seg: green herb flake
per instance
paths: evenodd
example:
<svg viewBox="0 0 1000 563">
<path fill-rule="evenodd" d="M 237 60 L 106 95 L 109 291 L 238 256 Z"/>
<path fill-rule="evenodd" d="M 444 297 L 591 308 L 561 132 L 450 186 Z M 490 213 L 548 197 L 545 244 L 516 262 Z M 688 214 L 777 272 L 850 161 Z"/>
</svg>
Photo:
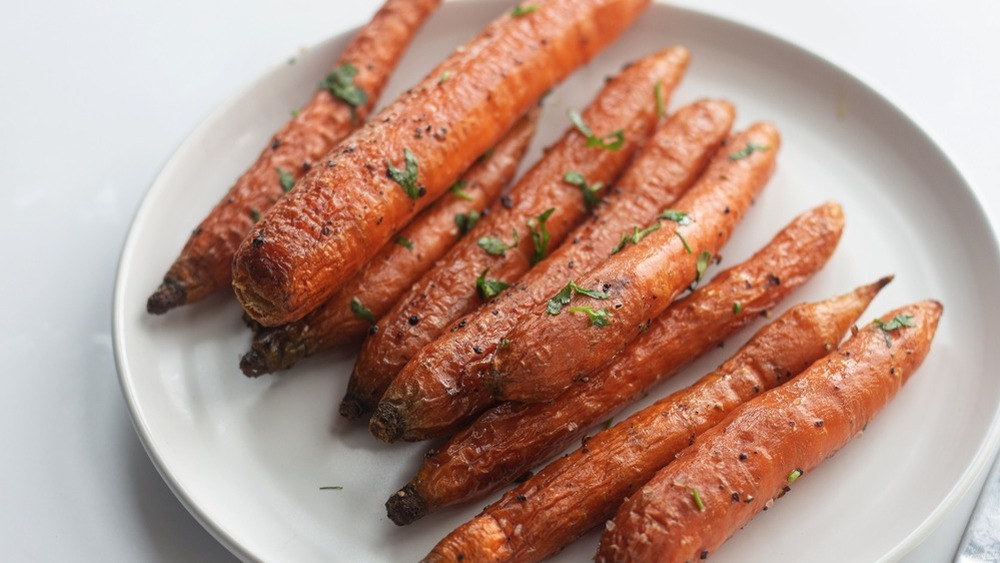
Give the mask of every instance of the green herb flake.
<svg viewBox="0 0 1000 563">
<path fill-rule="evenodd" d="M 803 472 L 799 469 L 795 469 L 789 473 L 786 479 L 787 483 L 791 484 L 795 482 L 801 476 Z"/>
<path fill-rule="evenodd" d="M 348 104 L 351 108 L 352 119 L 356 119 L 356 108 L 363 106 L 368 102 L 368 94 L 354 83 L 354 79 L 358 72 L 357 68 L 350 64 L 346 63 L 332 70 L 320 83 L 319 87 L 326 90 L 333 96 Z"/>
<path fill-rule="evenodd" d="M 534 218 L 528 220 L 527 224 L 533 245 L 533 251 L 530 260 L 531 265 L 535 265 L 546 257 L 548 252 L 548 246 L 550 238 L 550 234 L 546 227 L 546 222 L 555 210 L 555 208 L 550 208 L 545 211 Z"/>
<path fill-rule="evenodd" d="M 577 306 L 575 307 L 570 307 L 567 309 L 570 313 L 577 314 L 581 313 L 586 314 L 589 320 L 589 325 L 592 326 L 603 327 L 611 325 L 612 312 L 605 308 L 595 310 L 594 308 L 587 306 Z"/>
<path fill-rule="evenodd" d="M 513 240 L 513 244 L 508 244 L 502 241 L 499 237 L 485 236 L 478 239 L 477 244 L 490 255 L 499 256 L 503 256 L 507 250 L 518 247 L 519 239 L 516 229 L 512 228 Z"/>
<path fill-rule="evenodd" d="M 521 17 L 528 14 L 532 13 L 538 10 L 538 5 L 517 5 L 511 12 L 511 16 L 515 18 Z"/>
<path fill-rule="evenodd" d="M 298 108 L 290 110 L 290 115 L 293 117 L 297 117 L 301 112 L 301 108 Z"/>
<path fill-rule="evenodd" d="M 410 198 L 415 200 L 421 196 L 423 190 L 417 185 L 418 173 L 418 162 L 417 158 L 408 148 L 404 148 L 404 159 L 405 169 L 398 169 L 393 166 L 392 163 L 387 161 L 387 170 L 388 176 L 402 188 Z"/>
<path fill-rule="evenodd" d="M 474 198 L 466 192 L 464 190 L 468 183 L 464 180 L 459 180 L 452 185 L 448 190 L 457 198 L 468 201 L 472 201 Z"/>
<path fill-rule="evenodd" d="M 569 119 L 579 132 L 585 136 L 587 147 L 598 147 L 605 150 L 616 151 L 623 147 L 625 139 L 624 131 L 620 129 L 602 137 L 597 137 L 590 128 L 584 121 L 581 114 L 575 110 L 571 109 L 567 111 Z"/>
<path fill-rule="evenodd" d="M 690 225 L 693 221 L 689 213 L 673 209 L 667 209 L 661 213 L 658 218 L 668 220 L 676 223 L 680 226 L 685 226 Z"/>
<path fill-rule="evenodd" d="M 491 158 L 495 151 L 495 147 L 490 147 L 487 151 L 480 155 L 476 161 L 477 163 L 482 162 Z"/>
<path fill-rule="evenodd" d="M 705 505 L 702 500 L 699 492 L 697 488 L 692 488 L 691 493 L 695 504 L 699 511 L 705 511 Z"/>
<path fill-rule="evenodd" d="M 603 425 L 602 425 L 604 430 L 606 430 L 611 428 L 614 422 L 614 418 L 612 417 L 604 421 Z"/>
<path fill-rule="evenodd" d="M 563 181 L 571 185 L 577 186 L 581 189 L 584 201 L 585 207 L 588 212 L 592 211 L 600 203 L 600 193 L 604 186 L 601 181 L 589 186 L 582 173 L 572 170 L 565 173 L 563 177 Z"/>
<path fill-rule="evenodd" d="M 901 314 L 896 316 L 888 322 L 884 322 L 881 318 L 874 319 L 874 325 L 882 331 L 885 340 L 888 347 L 891 347 L 892 343 L 889 333 L 897 330 L 903 327 L 912 327 L 916 326 L 912 319 L 914 315 L 908 314 Z"/>
<path fill-rule="evenodd" d="M 415 250 L 413 242 L 409 239 L 402 236 L 400 236 L 395 239 L 395 243 L 406 248 L 411 251 Z"/>
<path fill-rule="evenodd" d="M 546 309 L 547 313 L 553 315 L 557 315 L 561 312 L 562 308 L 570 302 L 574 293 L 585 295 L 598 300 L 604 300 L 609 298 L 611 294 L 598 290 L 590 290 L 578 285 L 572 280 L 548 301 Z"/>
<path fill-rule="evenodd" d="M 250 215 L 252 219 L 255 223 L 259 221 L 262 217 L 262 216 L 261 212 L 257 209 L 251 209 L 250 211 Z"/>
<path fill-rule="evenodd" d="M 665 114 L 665 103 L 663 91 L 663 87 L 662 82 L 657 82 L 654 88 L 654 92 L 656 104 L 656 113 L 657 119 L 662 119 Z"/>
<path fill-rule="evenodd" d="M 455 215 L 454 218 L 456 224 L 459 230 L 459 235 L 463 236 L 469 232 L 481 218 L 481 212 L 474 210 L 472 210 L 465 214 L 460 213 Z"/>
<path fill-rule="evenodd" d="M 280 184 L 284 193 L 289 193 L 295 185 L 295 179 L 292 173 L 279 167 L 276 169 L 278 173 L 279 177 Z"/>
<path fill-rule="evenodd" d="M 681 241 L 687 254 L 692 254 L 692 250 L 688 243 L 684 237 L 679 231 L 675 229 L 674 233 Z M 700 280 L 700 274 L 699 277 Z"/>
<path fill-rule="evenodd" d="M 703 250 L 698 256 L 696 264 L 696 276 L 695 283 L 700 282 L 712 258 L 712 254 L 710 252 Z"/>
<path fill-rule="evenodd" d="M 441 75 L 439 79 L 438 84 L 441 84 L 445 82 L 451 78 L 452 74 L 450 71 L 444 71 Z"/>
<path fill-rule="evenodd" d="M 737 314 L 737 315 L 741 313 L 743 309 L 743 305 L 739 302 L 738 301 L 733 303 L 733 314 Z"/>
<path fill-rule="evenodd" d="M 731 161 L 737 161 L 748 157 L 756 151 L 764 152 L 769 150 L 770 146 L 758 144 L 750 140 L 743 149 L 729 154 L 727 158 Z"/>
<path fill-rule="evenodd" d="M 661 223 L 657 222 L 644 229 L 639 230 L 638 226 L 633 226 L 631 234 L 623 234 L 619 242 L 610 254 L 614 255 L 626 247 L 629 244 L 637 244 L 649 234 L 657 230 L 661 227 Z"/>
<path fill-rule="evenodd" d="M 318 488 L 321 490 L 343 490 L 344 486 L 325 486 Z"/>
<path fill-rule="evenodd" d="M 370 323 L 374 324 L 375 322 L 372 312 L 361 302 L 359 298 L 353 297 L 351 303 L 351 310 L 355 316 Z"/>
<path fill-rule="evenodd" d="M 489 267 L 476 279 L 476 284 L 477 290 L 483 299 L 486 300 L 490 299 L 498 294 L 509 286 L 509 284 L 497 279 L 487 279 L 486 277 L 489 271 Z"/>
</svg>

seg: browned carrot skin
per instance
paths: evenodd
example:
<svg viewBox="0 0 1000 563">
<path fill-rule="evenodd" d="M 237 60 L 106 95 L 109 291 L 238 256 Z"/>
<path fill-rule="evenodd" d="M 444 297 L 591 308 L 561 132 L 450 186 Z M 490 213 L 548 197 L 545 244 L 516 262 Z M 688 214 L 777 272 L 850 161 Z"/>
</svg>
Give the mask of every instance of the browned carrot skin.
<svg viewBox="0 0 1000 563">
<path fill-rule="evenodd" d="M 536 107 L 529 111 L 483 160 L 474 165 L 456 186 L 460 191 L 445 196 L 420 214 L 399 234 L 394 242 L 387 245 L 342 289 L 321 306 L 298 321 L 277 327 L 263 328 L 256 334 L 251 349 L 241 360 L 241 369 L 248 377 L 290 368 L 299 359 L 343 343 L 359 340 L 374 325 L 351 309 L 355 298 L 377 319 L 386 313 L 405 291 L 462 237 L 456 217 L 482 212 L 485 207 L 499 196 L 500 192 L 513 178 L 534 133 L 541 108 Z"/>
<path fill-rule="evenodd" d="M 342 287 L 413 216 L 442 194 L 473 162 L 502 136 L 543 94 L 620 35 L 648 4 L 650 0 L 550 0 L 536 4 L 537 9 L 517 16 L 507 12 L 454 57 L 459 63 L 446 81 L 438 73 L 429 76 L 328 154 L 324 165 L 315 167 L 289 196 L 272 208 L 244 239 L 233 261 L 233 286 L 238 298 L 251 317 L 269 327 L 299 319 Z M 404 156 L 409 151 L 417 169 L 415 182 L 409 173 L 393 181 L 389 169 L 405 170 Z"/>
<path fill-rule="evenodd" d="M 910 325 L 888 330 L 874 322 L 856 334 L 837 351 L 819 361 L 792 382 L 767 393 L 740 407 L 700 438 L 622 505 L 601 539 L 597 561 L 687 561 L 707 557 L 757 513 L 788 491 L 793 481 L 809 472 L 847 443 L 884 407 L 922 362 L 928 352 L 942 309 L 938 302 L 925 301 L 891 311 L 881 318 L 887 323 L 898 316 L 908 315 Z M 692 491 L 698 491 L 699 506 Z"/>
<path fill-rule="evenodd" d="M 441 0 L 387 0 L 368 25 L 362 28 L 347 46 L 333 68 L 351 65 L 358 71 L 352 82 L 367 95 L 367 103 L 354 107 L 323 89 L 319 90 L 307 105 L 275 134 L 257 160 L 236 182 L 226 195 L 197 227 L 147 303 L 148 313 L 160 314 L 181 305 L 194 302 L 231 285 L 233 255 L 259 215 L 269 209 L 285 192 L 278 169 L 284 170 L 293 180 L 298 180 L 338 142 L 360 125 L 372 110 L 396 65 L 420 26 L 438 6 Z"/>
<path fill-rule="evenodd" d="M 736 225 L 771 175 L 780 143 L 778 131 L 768 123 L 758 123 L 734 138 L 714 160 L 699 181 L 674 207 L 689 214 L 690 224 L 674 223 L 650 234 L 639 244 L 628 246 L 576 281 L 580 286 L 592 290 L 603 290 L 608 298 L 601 299 L 579 294 L 558 314 L 547 314 L 544 307 L 538 309 L 508 334 L 509 346 L 498 348 L 494 358 L 491 384 L 498 399 L 532 402 L 552 400 L 573 383 L 606 363 L 641 332 L 646 323 L 668 307 L 671 301 L 696 278 L 697 263 L 707 264 L 731 235 Z M 604 314 L 607 326 L 596 325 L 588 312 Z"/>
<path fill-rule="evenodd" d="M 590 183 L 613 181 L 626 166 L 634 153 L 650 136 L 656 121 L 654 86 L 657 82 L 676 83 L 688 61 L 688 52 L 682 48 L 673 48 L 637 61 L 608 83 L 594 101 L 583 113 L 583 118 L 598 136 L 622 129 L 625 141 L 617 151 L 589 145 L 587 139 L 573 127 L 518 181 L 508 196 L 493 206 L 489 214 L 401 299 L 378 323 L 378 332 L 366 340 L 352 374 L 341 412 L 347 416 L 359 416 L 374 408 L 386 387 L 415 353 L 442 333 L 449 324 L 483 303 L 475 281 L 489 268 L 488 278 L 513 283 L 530 267 L 532 254 L 536 251 L 529 224 L 542 214 L 553 210 L 544 225 L 550 237 L 547 248 L 554 249 L 587 214 L 581 188 L 563 181 L 566 171 L 578 171 Z M 517 232 L 518 245 L 498 255 L 490 253 L 479 244 L 486 237 L 494 237 L 512 245 Z M 386 420 L 377 415 L 373 420 L 373 432 Z M 414 315 L 420 320 L 416 325 L 408 321 Z"/>
<path fill-rule="evenodd" d="M 737 330 L 761 316 L 813 276 L 830 259 L 845 225 L 839 205 L 829 203 L 796 218 L 749 260 L 717 275 L 712 281 L 670 307 L 611 364 L 550 403 L 502 403 L 450 439 L 439 450 L 428 455 L 414 479 L 387 502 L 388 516 L 399 525 L 407 524 L 441 507 L 482 498 L 515 480 L 542 461 L 556 455 L 596 425 L 646 393 L 653 386 L 714 347 Z"/>
<path fill-rule="evenodd" d="M 556 552 L 611 516 L 623 499 L 674 459 L 675 455 L 724 418 L 725 414 L 764 391 L 792 378 L 834 348 L 848 328 L 857 320 L 885 282 L 879 282 L 830 300 L 796 306 L 760 331 L 735 355 L 693 385 L 664 398 L 585 442 L 582 447 L 553 463 L 485 509 L 483 513 L 448 536 L 435 549 L 445 561 L 470 560 L 538 561 Z M 501 532 L 502 546 L 499 551 L 480 550 L 480 546 L 496 543 L 482 535 Z"/>
<path fill-rule="evenodd" d="M 544 303 L 567 284 L 607 258 L 620 242 L 623 234 L 630 235 L 657 222 L 656 216 L 693 184 L 728 134 L 734 115 L 732 105 L 721 101 L 703 101 L 681 109 L 667 121 L 647 143 L 590 219 L 578 227 L 550 257 L 536 265 L 512 287 L 503 293 L 487 307 L 481 308 L 457 321 L 436 340 L 423 347 L 395 378 L 383 397 L 383 404 L 392 404 L 398 413 L 400 440 L 421 440 L 449 434 L 464 426 L 493 402 L 492 394 L 483 385 L 497 343 L 529 311 Z"/>
</svg>

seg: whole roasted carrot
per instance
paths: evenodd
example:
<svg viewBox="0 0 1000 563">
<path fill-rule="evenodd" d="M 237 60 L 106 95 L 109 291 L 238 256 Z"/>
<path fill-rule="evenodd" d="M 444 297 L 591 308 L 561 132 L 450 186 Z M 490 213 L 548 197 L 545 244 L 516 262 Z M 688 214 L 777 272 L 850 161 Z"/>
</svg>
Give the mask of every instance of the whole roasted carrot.
<svg viewBox="0 0 1000 563">
<path fill-rule="evenodd" d="M 543 94 L 620 35 L 648 4 L 650 0 L 550 0 L 505 14 L 453 57 L 458 62 L 444 81 L 439 73 L 430 75 L 328 154 L 325 162 L 300 181 L 297 189 L 266 213 L 241 244 L 233 263 L 233 287 L 246 312 L 262 325 L 273 326 L 301 318 L 343 286 L 413 216 L 448 189 L 465 169 L 503 135 Z"/>
<path fill-rule="evenodd" d="M 426 458 L 416 476 L 386 503 L 390 519 L 403 526 L 441 507 L 482 498 L 508 484 L 573 443 L 594 426 L 616 414 L 620 409 L 644 395 L 650 388 L 711 349 L 740 328 L 764 314 L 812 276 L 827 262 L 837 245 L 844 224 L 840 206 L 830 203 L 797 217 L 748 261 L 721 272 L 711 282 L 674 304 L 652 322 L 648 330 L 627 347 L 613 363 L 572 388 L 551 403 L 503 403 L 489 411 Z"/>
<path fill-rule="evenodd" d="M 469 560 L 538 561 L 556 552 L 611 516 L 624 498 L 674 459 L 675 455 L 724 418 L 726 412 L 793 377 L 833 349 L 885 283 L 879 282 L 830 300 L 796 306 L 756 333 L 742 349 L 718 368 L 688 388 L 673 393 L 585 442 L 581 448 L 554 462 L 486 508 L 484 512 L 443 539 L 433 551 L 443 561 Z"/>
<path fill-rule="evenodd" d="M 597 183 L 608 184 L 625 168 L 634 153 L 649 138 L 656 121 L 655 85 L 661 82 L 671 86 L 679 80 L 689 57 L 684 48 L 675 48 L 639 60 L 608 82 L 580 119 L 597 134 L 586 136 L 573 126 L 514 186 L 508 196 L 493 206 L 488 216 L 481 221 L 379 321 L 377 332 L 365 341 L 351 377 L 340 412 L 351 418 L 371 411 L 391 381 L 418 350 L 440 335 L 448 325 L 514 282 L 537 261 L 547 256 L 586 215 L 588 198 L 602 195 L 590 188 Z M 567 171 L 579 172 L 589 186 L 585 190 L 564 180 Z M 610 143 L 592 141 L 596 135 L 607 136 Z M 372 430 L 379 434 L 376 419 Z"/>
<path fill-rule="evenodd" d="M 678 110 L 651 138 L 589 220 L 580 225 L 552 255 L 539 263 L 494 301 L 457 321 L 436 340 L 424 346 L 402 370 L 386 391 L 375 416 L 398 424 L 385 432 L 387 437 L 408 440 L 426 439 L 454 432 L 494 402 L 491 394 L 483 385 L 497 343 L 530 311 L 543 304 L 572 280 L 585 273 L 625 245 L 634 243 L 660 225 L 656 217 L 694 183 L 729 132 L 734 112 L 730 104 L 720 101 L 702 101 Z"/>
<path fill-rule="evenodd" d="M 844 446 L 884 407 L 922 362 L 928 352 L 943 307 L 937 302 L 924 301 L 891 311 L 857 333 L 837 351 L 814 364 L 798 378 L 743 405 L 702 436 L 620 507 L 601 539 L 597 561 L 689 561 L 708 556 L 755 515 L 789 490 L 792 483 Z"/>
<path fill-rule="evenodd" d="M 165 275 L 162 284 L 148 299 L 147 311 L 154 314 L 161 314 L 180 305 L 197 301 L 217 291 L 231 287 L 232 260 L 237 248 L 259 217 L 279 199 L 337 143 L 360 125 L 375 106 L 388 79 L 419 27 L 438 6 L 441 0 L 387 0 L 368 25 L 362 28 L 347 46 L 313 98 L 274 135 L 258 158 L 193 232 L 179 255 Z"/>
<path fill-rule="evenodd" d="M 628 246 L 575 282 L 590 294 L 577 292 L 557 308 L 540 308 L 509 333 L 507 346 L 499 347 L 494 358 L 491 384 L 498 399 L 530 402 L 551 400 L 578 380 L 606 363 L 641 332 L 646 323 L 667 308 L 676 295 L 693 282 L 697 283 L 708 264 L 731 235 L 736 225 L 771 175 L 780 141 L 778 131 L 769 124 L 760 123 L 737 135 L 713 161 L 697 184 L 674 205 L 677 211 L 672 224 L 651 233 L 639 244 Z"/>
<path fill-rule="evenodd" d="M 247 376 L 255 376 L 291 367 L 299 359 L 343 343 L 359 339 L 374 326 L 374 322 L 387 312 L 405 291 L 414 283 L 474 225 L 487 205 L 497 198 L 502 190 L 513 178 L 534 133 L 541 108 L 535 107 L 482 159 L 473 166 L 453 188 L 452 193 L 444 196 L 422 212 L 369 262 L 362 270 L 328 301 L 298 321 L 277 327 L 264 327 L 255 336 L 251 350 L 241 359 L 241 369 Z"/>
</svg>

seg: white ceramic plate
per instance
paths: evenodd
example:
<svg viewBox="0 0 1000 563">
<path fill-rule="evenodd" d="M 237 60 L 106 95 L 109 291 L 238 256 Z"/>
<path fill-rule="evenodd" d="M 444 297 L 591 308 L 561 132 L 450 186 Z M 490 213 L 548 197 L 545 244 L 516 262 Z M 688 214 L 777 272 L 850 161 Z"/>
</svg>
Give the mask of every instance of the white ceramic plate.
<svg viewBox="0 0 1000 563">
<path fill-rule="evenodd" d="M 796 485 L 795 489 L 714 554 L 714 561 L 862 561 L 898 558 L 925 537 L 968 487 L 997 446 L 1000 381 L 989 366 L 1000 364 L 993 326 L 1000 315 L 998 253 L 994 237 L 968 186 L 942 152 L 896 108 L 850 75 L 799 48 L 749 28 L 690 11 L 655 4 L 621 41 L 553 92 L 530 160 L 567 127 L 564 108 L 585 106 L 607 75 L 631 59 L 678 42 L 692 49 L 693 63 L 671 106 L 705 96 L 730 98 L 738 107 L 740 126 L 761 118 L 775 122 L 785 135 L 778 172 L 725 251 L 725 265 L 745 259 L 796 214 L 831 198 L 844 204 L 849 225 L 834 259 L 794 300 L 821 299 L 895 272 L 897 279 L 874 304 L 868 318 L 904 303 L 929 297 L 943 301 L 946 310 L 932 352 L 918 374 L 861 437 Z M 348 350 L 308 359 L 284 376 L 248 380 L 236 366 L 249 341 L 234 299 L 226 295 L 158 318 L 145 314 L 145 301 L 195 225 L 295 107 L 301 105 L 351 33 L 346 32 L 267 74 L 205 121 L 170 159 L 140 207 L 123 251 L 114 302 L 114 337 L 121 382 L 137 431 L 165 480 L 197 519 L 236 554 L 245 559 L 311 561 L 393 561 L 418 559 L 449 531 L 479 511 L 483 503 L 434 515 L 407 528 L 397 528 L 384 515 L 383 501 L 412 476 L 427 445 L 383 445 L 334 414 L 354 358 Z M 509 1 L 448 2 L 422 32 L 387 91 L 388 101 L 509 5 Z M 649 401 L 694 379 L 724 359 L 750 332 L 745 332 L 662 387 Z M 597 544 L 594 533 L 563 552 L 561 560 L 589 560 Z"/>
</svg>

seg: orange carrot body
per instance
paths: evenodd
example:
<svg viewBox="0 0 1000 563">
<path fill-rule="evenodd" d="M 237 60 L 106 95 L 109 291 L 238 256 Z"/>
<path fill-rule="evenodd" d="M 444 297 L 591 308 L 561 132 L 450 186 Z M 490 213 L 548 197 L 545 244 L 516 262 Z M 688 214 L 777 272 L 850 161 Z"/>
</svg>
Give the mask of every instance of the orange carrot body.
<svg viewBox="0 0 1000 563">
<path fill-rule="evenodd" d="M 267 212 L 242 243 L 233 261 L 233 287 L 246 312 L 259 323 L 272 327 L 301 318 L 343 286 L 413 216 L 445 192 L 464 171 L 514 124 L 543 94 L 620 35 L 648 4 L 650 0 L 548 0 L 526 15 L 505 14 L 441 67 L 456 62 L 448 80 L 441 82 L 439 73 L 427 77 L 327 155 L 326 162 L 301 179 L 295 190 Z"/>
<path fill-rule="evenodd" d="M 492 302 L 457 321 L 436 340 L 424 346 L 404 368 L 386 391 L 382 404 L 391 405 L 401 423 L 399 437 L 404 440 L 426 439 L 456 431 L 493 402 L 492 394 L 483 386 L 496 345 L 528 312 L 541 306 L 571 280 L 576 279 L 607 258 L 626 235 L 630 236 L 657 223 L 657 216 L 694 183 L 727 135 L 733 119 L 733 107 L 726 102 L 704 101 L 681 109 L 664 124 L 643 148 L 590 219 L 578 227 L 552 255 L 536 265 L 515 284 Z"/>
<path fill-rule="evenodd" d="M 160 314 L 181 305 L 198 301 L 211 294 L 231 286 L 233 255 L 258 218 L 285 194 L 286 189 L 314 166 L 320 165 L 323 157 L 334 145 L 360 126 L 376 104 L 384 87 L 406 48 L 423 22 L 440 5 L 440 0 L 387 0 L 368 25 L 362 28 L 346 47 L 332 70 L 354 67 L 353 85 L 365 93 L 366 99 L 356 106 L 332 95 L 327 89 L 320 89 L 303 109 L 275 134 L 257 160 L 236 182 L 226 195 L 197 227 L 164 277 L 162 284 L 148 300 L 147 308 L 150 313 Z M 279 169 L 286 174 L 284 181 Z"/>
<path fill-rule="evenodd" d="M 297 360 L 322 350 L 359 339 L 371 329 L 373 323 L 364 317 L 366 309 L 376 320 L 386 313 L 405 291 L 433 266 L 462 236 L 460 221 L 471 222 L 493 201 L 513 178 L 534 133 L 541 108 L 533 108 L 495 147 L 488 156 L 473 166 L 456 186 L 455 193 L 446 195 L 415 218 L 396 238 L 394 243 L 388 244 L 342 289 L 321 306 L 300 320 L 280 327 L 264 328 L 256 334 L 250 351 L 242 358 L 241 367 L 246 375 L 254 376 L 291 367 Z M 365 309 L 358 313 L 352 305 L 356 302 Z"/>
<path fill-rule="evenodd" d="M 606 297 L 600 298 L 579 294 L 557 314 L 550 314 L 543 308 L 535 311 L 508 335 L 509 346 L 498 348 L 494 359 L 492 384 L 496 398 L 528 402 L 552 400 L 573 383 L 605 364 L 640 333 L 647 322 L 667 308 L 676 295 L 695 280 L 731 235 L 736 225 L 771 175 L 779 145 L 778 131 L 768 124 L 756 124 L 735 138 L 713 161 L 700 180 L 674 207 L 687 214 L 687 221 L 680 220 L 648 235 L 641 243 L 627 247 L 578 280 L 578 285 L 589 290 L 602 289 Z"/>
<path fill-rule="evenodd" d="M 721 272 L 712 281 L 670 307 L 611 364 L 569 390 L 551 403 L 503 403 L 487 412 L 429 456 L 410 483 L 387 501 L 388 516 L 398 524 L 407 524 L 441 507 L 482 498 L 515 480 L 542 461 L 557 454 L 595 426 L 640 397 L 656 384 L 714 347 L 738 329 L 760 317 L 815 274 L 832 255 L 844 226 L 842 212 L 837 204 L 826 204 L 795 219 L 748 261 Z"/>
<path fill-rule="evenodd" d="M 786 492 L 795 480 L 809 472 L 851 440 L 897 392 L 927 355 L 942 309 L 938 302 L 924 301 L 892 311 L 882 318 L 887 322 L 903 317 L 907 325 L 889 329 L 889 325 L 874 323 L 861 330 L 838 350 L 817 362 L 795 380 L 758 397 L 733 412 L 704 435 L 623 504 L 602 537 L 597 561 L 689 561 L 708 556 L 760 511 Z"/>
</svg>

